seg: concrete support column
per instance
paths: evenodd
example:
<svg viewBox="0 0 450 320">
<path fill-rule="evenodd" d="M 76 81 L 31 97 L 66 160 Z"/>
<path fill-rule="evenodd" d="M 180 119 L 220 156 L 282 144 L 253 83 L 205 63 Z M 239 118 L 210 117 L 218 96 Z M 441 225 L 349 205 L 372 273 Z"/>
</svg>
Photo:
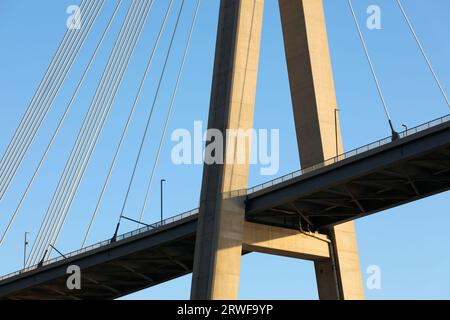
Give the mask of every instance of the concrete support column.
<svg viewBox="0 0 450 320">
<path fill-rule="evenodd" d="M 327 231 L 328 235 L 332 242 L 332 259 L 326 260 L 316 261 L 315 264 L 316 277 L 320 300 L 360 300 L 364 299 L 364 290 L 360 266 L 355 230 L 353 222 L 336 226 Z"/>
<path fill-rule="evenodd" d="M 301 164 L 305 168 L 333 157 L 342 152 L 342 145 L 339 122 L 336 111 L 337 107 L 325 19 L 322 0 L 279 0 L 292 100 Z M 364 299 L 364 294 L 355 233 L 353 223 L 349 223 L 326 231 L 332 241 L 333 258 L 316 263 L 316 273 L 320 299 Z"/>
<path fill-rule="evenodd" d="M 236 159 L 236 152 L 245 152 L 246 160 L 238 163 L 230 161 L 225 164 L 205 165 L 204 169 L 194 263 L 191 299 L 237 299 L 244 225 L 245 205 L 242 197 L 228 197 L 230 192 L 247 189 L 249 166 L 250 138 L 247 142 L 247 151 L 240 148 L 236 139 L 229 139 L 225 137 L 226 147 L 224 151 L 224 160 Z M 221 0 L 212 89 L 208 129 L 219 129 L 225 135 L 227 129 L 241 129 L 245 130 L 253 128 L 253 118 L 259 58 L 260 41 L 264 4 L 264 0 Z"/>
</svg>

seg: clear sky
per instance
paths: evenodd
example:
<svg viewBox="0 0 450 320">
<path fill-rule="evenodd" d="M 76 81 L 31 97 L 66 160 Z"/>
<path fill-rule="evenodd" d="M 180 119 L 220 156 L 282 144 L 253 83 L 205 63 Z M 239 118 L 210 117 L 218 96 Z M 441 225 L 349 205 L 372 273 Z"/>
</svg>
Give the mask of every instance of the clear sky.
<svg viewBox="0 0 450 320">
<path fill-rule="evenodd" d="M 356 221 L 359 248 L 364 280 L 368 277 L 365 270 L 374 265 L 381 269 L 381 290 L 365 290 L 368 299 L 450 299 L 450 256 L 445 249 L 450 242 L 449 223 L 449 198 L 447 193 L 413 203 Z M 5 150 L 64 32 L 67 18 L 66 8 L 77 2 L 64 0 L 27 1 L 23 0 L 0 0 L 0 153 Z M 394 0 L 354 0 L 354 4 L 397 129 L 404 123 L 411 127 L 447 114 L 447 109 Z M 386 136 L 390 134 L 347 4 L 346 0 L 324 0 L 337 95 L 346 151 Z M 158 1 L 150 17 L 111 114 L 57 245 L 59 251 L 68 252 L 78 249 L 107 171 L 160 24 L 166 1 Z M 7 240 L 0 248 L 0 275 L 22 268 L 24 231 L 29 231 L 32 242 L 44 215 L 81 123 L 120 24 L 116 21 L 82 90 Z M 255 128 L 280 129 L 280 175 L 296 170 L 299 165 L 278 7 L 276 0 L 266 0 L 259 79 L 255 113 Z M 168 133 L 178 128 L 193 130 L 194 120 L 207 121 L 219 0 L 203 0 L 197 27 Z M 316 299 L 317 295 L 313 265 L 309 262 L 257 254 L 251 254 L 242 258 L 239 298 Z M 114 231 L 146 116 L 150 107 L 169 37 L 167 32 L 164 37 L 115 172 L 89 242 L 94 243 L 111 237 Z M 3 230 L 78 81 L 113 10 L 115 1 L 107 1 L 104 9 L 39 134 L 4 200 L 0 201 L 0 225 Z M 446 90 L 450 95 L 450 41 L 448 35 L 450 28 L 450 2 L 446 0 L 403 0 L 405 7 Z M 149 223 L 159 219 L 159 178 L 166 178 L 165 217 L 198 207 L 202 166 L 176 166 L 170 161 L 171 141 L 167 138 L 144 220 Z M 138 217 L 173 85 L 195 0 L 186 0 L 187 4 L 174 52 L 155 115 L 126 213 L 130 217 Z M 190 275 L 130 296 L 139 299 L 156 299 L 189 298 Z M 365 27 L 368 5 L 377 5 L 381 8 L 382 30 L 370 30 Z M 272 178 L 259 176 L 259 166 L 251 166 L 250 186 Z M 131 231 L 136 225 L 124 223 L 119 232 Z M 173 14 L 168 24 L 171 30 L 174 22 Z M 123 21 L 123 9 L 117 19 Z"/>
</svg>

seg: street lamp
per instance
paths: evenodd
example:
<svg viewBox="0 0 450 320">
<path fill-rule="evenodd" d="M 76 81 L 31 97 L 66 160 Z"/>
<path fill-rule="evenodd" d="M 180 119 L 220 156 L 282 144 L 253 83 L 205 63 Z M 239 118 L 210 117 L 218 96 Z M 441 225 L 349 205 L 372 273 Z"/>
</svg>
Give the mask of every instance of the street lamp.
<svg viewBox="0 0 450 320">
<path fill-rule="evenodd" d="M 160 193 L 161 199 L 160 203 L 161 209 L 160 211 L 161 215 L 161 224 L 163 220 L 163 183 L 167 181 L 165 179 L 161 179 L 160 184 Z"/>
<path fill-rule="evenodd" d="M 339 155 L 339 151 L 338 134 L 338 112 L 340 112 L 340 110 L 339 108 L 335 108 L 334 111 L 335 129 L 335 137 L 336 153 L 336 157 L 340 156 Z"/>
<path fill-rule="evenodd" d="M 402 124 L 402 125 L 405 129 L 405 133 L 407 136 L 408 132 L 408 126 L 406 124 Z"/>
<path fill-rule="evenodd" d="M 24 267 L 25 269 L 26 261 L 26 255 L 28 243 L 27 234 L 28 236 L 29 232 L 25 232 L 24 241 L 24 255 L 23 259 Z"/>
</svg>

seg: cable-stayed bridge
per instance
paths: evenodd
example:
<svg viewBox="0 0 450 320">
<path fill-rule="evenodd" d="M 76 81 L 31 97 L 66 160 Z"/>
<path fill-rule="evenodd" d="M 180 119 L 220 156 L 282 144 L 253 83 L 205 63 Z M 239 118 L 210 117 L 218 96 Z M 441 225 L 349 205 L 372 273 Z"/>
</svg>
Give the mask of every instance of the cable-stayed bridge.
<svg viewBox="0 0 450 320">
<path fill-rule="evenodd" d="M 332 225 L 355 219 L 442 192 L 450 190 L 450 115 L 414 128 L 399 141 L 393 142 L 388 138 L 363 147 L 303 171 L 294 173 L 248 190 L 237 191 L 229 197 L 246 197 L 246 216 L 249 229 L 254 222 L 270 226 L 276 231 L 279 227 L 292 229 L 292 234 L 303 234 L 299 231 L 309 229 L 307 235 L 313 237 L 311 230 L 320 230 Z M 109 239 L 66 255 L 47 261 L 41 266 L 34 266 L 0 278 L 0 296 L 10 299 L 113 299 L 184 275 L 192 272 L 198 215 L 199 210 L 195 209 L 155 224 L 146 226 L 119 236 L 113 241 Z M 72 264 L 82 267 L 84 274 L 81 292 L 68 290 L 66 284 L 66 267 Z M 329 258 L 327 242 L 323 242 L 321 252 L 302 252 L 303 259 Z M 249 240 L 243 252 L 258 251 L 257 243 Z M 295 251 L 285 255 L 295 255 Z"/>
<path fill-rule="evenodd" d="M 248 163 L 205 164 L 200 208 L 150 225 L 142 221 L 171 117 L 202 1 L 168 1 L 162 13 L 161 23 L 143 75 L 118 143 L 94 211 L 91 216 L 81 249 L 69 254 L 58 252 L 57 243 L 84 176 L 148 18 L 157 1 L 125 1 L 119 0 L 57 126 L 2 235 L 2 242 L 7 238 L 35 180 L 93 64 L 106 36 L 118 18 L 118 13 L 124 10 L 123 21 L 71 152 L 25 262 L 25 269 L 0 278 L 0 297 L 8 299 L 113 299 L 193 272 L 192 299 L 235 298 L 241 253 L 260 252 L 315 261 L 320 298 L 326 299 L 363 299 L 353 220 L 450 190 L 450 115 L 401 132 L 396 132 L 382 88 L 351 2 L 348 2 L 392 135 L 387 138 L 343 154 L 339 121 L 336 113 L 333 81 L 321 1 L 280 0 L 280 8 L 302 170 L 247 190 Z M 260 36 L 264 0 L 221 0 L 209 124 L 210 130 L 251 129 L 257 73 Z M 0 200 L 4 198 L 18 170 L 65 81 L 105 2 L 84 0 L 80 4 L 80 29 L 68 29 L 39 87 L 3 156 L 0 166 Z M 169 32 L 168 41 L 156 90 L 148 115 L 116 227 L 111 238 L 97 244 L 86 246 L 93 223 L 97 216 L 153 63 L 164 33 Z M 182 19 L 189 15 L 189 22 L 173 88 L 139 218 L 131 219 L 125 212 L 160 91 Z M 448 108 L 448 98 L 436 72 L 401 2 L 397 1 L 406 22 Z M 69 290 L 66 283 L 67 269 L 72 264 L 82 269 L 82 290 Z M 133 220 L 144 227 L 119 236 L 122 220 Z M 239 148 L 238 142 L 229 140 L 232 148 Z M 167 31 L 170 16 L 174 22 L 171 30 Z"/>
</svg>

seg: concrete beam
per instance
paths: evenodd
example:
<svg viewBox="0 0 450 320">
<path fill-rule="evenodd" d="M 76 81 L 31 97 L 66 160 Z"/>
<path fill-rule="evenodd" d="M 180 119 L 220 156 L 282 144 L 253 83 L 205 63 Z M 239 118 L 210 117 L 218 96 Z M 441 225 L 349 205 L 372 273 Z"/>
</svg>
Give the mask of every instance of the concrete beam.
<svg viewBox="0 0 450 320">
<path fill-rule="evenodd" d="M 244 225 L 243 249 L 246 251 L 256 252 L 306 260 L 317 261 L 326 260 L 330 258 L 329 241 L 327 236 L 319 234 L 305 234 L 295 230 L 247 222 Z"/>
</svg>

